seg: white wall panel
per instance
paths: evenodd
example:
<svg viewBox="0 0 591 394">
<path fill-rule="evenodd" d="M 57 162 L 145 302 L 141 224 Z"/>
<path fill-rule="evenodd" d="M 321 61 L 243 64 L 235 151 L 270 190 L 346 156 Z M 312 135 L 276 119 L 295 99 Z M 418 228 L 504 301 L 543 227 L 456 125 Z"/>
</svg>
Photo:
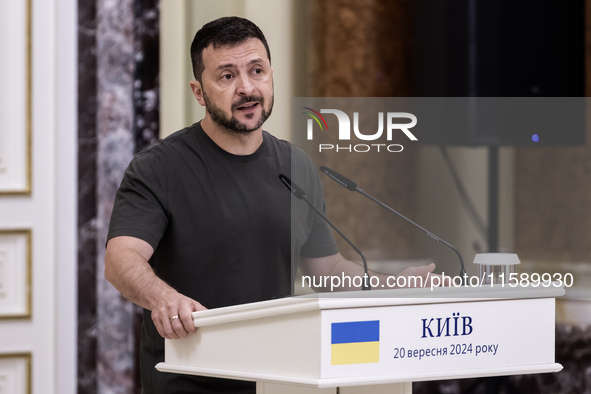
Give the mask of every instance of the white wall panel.
<svg viewBox="0 0 591 394">
<path fill-rule="evenodd" d="M 0 319 L 15 318 L 23 318 L 30 317 L 30 282 L 31 260 L 30 252 L 31 248 L 31 235 L 29 230 L 0 230 Z"/>
<path fill-rule="evenodd" d="M 29 138 L 30 126 L 28 113 L 30 106 L 30 87 L 29 83 L 30 61 L 30 49 L 29 45 L 30 31 L 29 7 L 27 1 L 1 1 L 0 6 L 0 79 L 0 124 L 0 194 L 13 193 L 28 193 L 30 188 L 29 168 L 30 164 L 29 149 Z"/>
<path fill-rule="evenodd" d="M 76 183 L 77 143 L 76 120 L 76 40 L 77 18 L 76 0 L 28 0 L 10 1 L 0 0 L 0 162 L 0 309 L 0 393 L 55 394 L 74 394 L 76 390 Z M 23 364 L 28 369 L 27 387 L 22 384 Z M 29 355 L 16 358 L 8 355 Z"/>
<path fill-rule="evenodd" d="M 31 358 L 29 354 L 0 354 L 0 394 L 29 394 L 31 386 L 31 370 L 30 366 Z"/>
</svg>

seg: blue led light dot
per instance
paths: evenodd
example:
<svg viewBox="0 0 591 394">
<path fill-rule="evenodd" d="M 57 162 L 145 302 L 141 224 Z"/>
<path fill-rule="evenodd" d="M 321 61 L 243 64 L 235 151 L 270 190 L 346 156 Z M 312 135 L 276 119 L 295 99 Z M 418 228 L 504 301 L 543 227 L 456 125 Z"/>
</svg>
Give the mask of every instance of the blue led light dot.
<svg viewBox="0 0 591 394">
<path fill-rule="evenodd" d="M 535 143 L 539 142 L 539 138 L 540 139 L 538 134 L 533 134 L 531 138 L 533 142 L 537 142 Z"/>
</svg>

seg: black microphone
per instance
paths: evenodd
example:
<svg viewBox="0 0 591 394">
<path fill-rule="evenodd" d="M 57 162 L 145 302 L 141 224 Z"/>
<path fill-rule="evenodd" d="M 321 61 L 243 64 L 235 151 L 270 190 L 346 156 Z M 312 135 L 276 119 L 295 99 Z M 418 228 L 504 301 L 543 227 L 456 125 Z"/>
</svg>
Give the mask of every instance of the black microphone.
<svg viewBox="0 0 591 394">
<path fill-rule="evenodd" d="M 320 169 L 323 173 L 344 187 L 351 191 L 355 191 L 363 195 L 389 211 L 393 213 L 424 232 L 432 238 L 448 247 L 456 253 L 460 261 L 461 267 L 460 276 L 465 279 L 466 272 L 462 256 L 458 250 L 454 246 L 435 235 L 424 228 L 387 205 L 368 194 L 358 187 L 356 183 L 335 171 L 324 166 L 321 166 Z"/>
<path fill-rule="evenodd" d="M 279 174 L 279 178 L 283 183 L 295 196 L 297 198 L 304 201 L 325 221 L 361 256 L 363 263 L 365 277 L 363 281 L 362 290 L 371 290 L 371 286 L 368 281 L 369 277 L 367 263 L 365 257 L 361 251 L 339 230 L 334 226 L 324 214 L 311 203 L 305 194 L 304 191 L 291 181 L 291 179 L 283 174 Z"/>
</svg>

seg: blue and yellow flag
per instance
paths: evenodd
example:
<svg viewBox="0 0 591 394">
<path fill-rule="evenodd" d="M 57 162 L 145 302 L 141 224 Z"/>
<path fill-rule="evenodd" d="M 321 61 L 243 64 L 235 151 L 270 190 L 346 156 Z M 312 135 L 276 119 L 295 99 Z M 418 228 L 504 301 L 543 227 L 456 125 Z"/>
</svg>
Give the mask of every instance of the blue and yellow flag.
<svg viewBox="0 0 591 394">
<path fill-rule="evenodd" d="M 331 328 L 331 365 L 337 365 L 367 363 L 372 363 L 379 362 L 379 320 L 361 321 L 332 323 Z"/>
</svg>

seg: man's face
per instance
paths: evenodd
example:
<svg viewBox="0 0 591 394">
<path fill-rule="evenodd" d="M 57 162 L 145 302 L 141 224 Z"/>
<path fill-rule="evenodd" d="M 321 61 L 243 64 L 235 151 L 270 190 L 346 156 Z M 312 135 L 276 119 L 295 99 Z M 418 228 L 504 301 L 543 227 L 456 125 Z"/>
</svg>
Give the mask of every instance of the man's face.
<svg viewBox="0 0 591 394">
<path fill-rule="evenodd" d="M 252 38 L 236 46 L 227 46 L 214 49 L 212 45 L 204 49 L 203 54 L 204 69 L 201 83 L 193 81 L 191 85 L 196 98 L 201 104 L 206 106 L 207 113 L 215 123 L 224 128 L 235 132 L 246 133 L 259 129 L 269 116 L 273 106 L 273 88 L 272 69 L 264 46 L 260 40 Z"/>
</svg>

